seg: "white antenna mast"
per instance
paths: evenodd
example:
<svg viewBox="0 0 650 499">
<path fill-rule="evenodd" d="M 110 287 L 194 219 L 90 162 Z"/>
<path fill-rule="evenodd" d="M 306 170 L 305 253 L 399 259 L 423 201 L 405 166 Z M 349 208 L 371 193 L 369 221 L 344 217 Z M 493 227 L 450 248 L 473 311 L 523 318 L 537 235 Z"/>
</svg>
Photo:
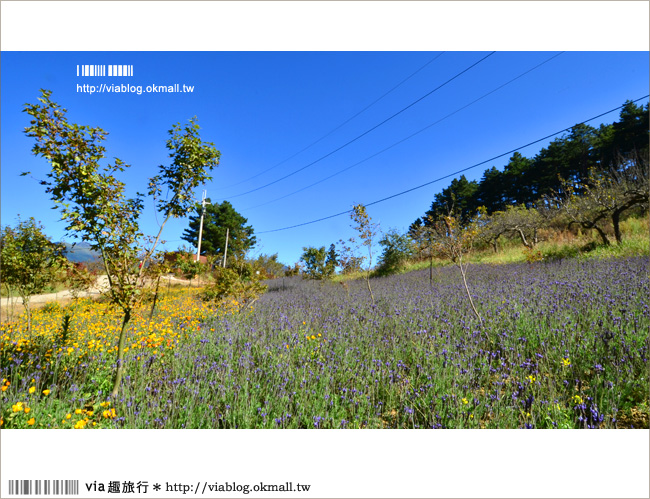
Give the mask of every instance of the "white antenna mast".
<svg viewBox="0 0 650 499">
<path fill-rule="evenodd" d="M 203 223 L 204 218 L 206 211 L 206 204 L 212 204 L 210 203 L 206 203 L 206 190 L 203 190 L 202 195 L 202 211 L 200 221 L 200 225 L 198 241 L 196 259 L 197 263 L 200 259 L 200 254 L 202 237 Z"/>
</svg>

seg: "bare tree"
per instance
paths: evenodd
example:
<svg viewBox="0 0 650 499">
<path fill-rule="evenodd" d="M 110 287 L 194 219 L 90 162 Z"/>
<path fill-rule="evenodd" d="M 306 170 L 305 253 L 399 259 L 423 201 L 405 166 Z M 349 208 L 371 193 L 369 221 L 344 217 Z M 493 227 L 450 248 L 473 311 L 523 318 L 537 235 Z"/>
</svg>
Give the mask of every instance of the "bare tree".
<svg viewBox="0 0 650 499">
<path fill-rule="evenodd" d="M 469 263 L 462 261 L 470 250 L 473 242 L 478 233 L 475 223 L 471 222 L 463 227 L 455 217 L 448 215 L 439 220 L 432 222 L 430 226 L 434 239 L 434 246 L 440 255 L 454 263 L 460 271 L 465 289 L 468 297 L 471 308 L 482 326 L 483 321 L 473 301 L 467 282 L 467 271 Z"/>
<path fill-rule="evenodd" d="M 616 240 L 619 245 L 622 241 L 620 226 L 621 217 L 624 212 L 635 207 L 640 207 L 644 210 L 648 210 L 649 188 L 648 159 L 636 155 L 625 160 L 621 159 L 616 166 L 605 172 L 596 172 L 592 170 L 584 182 L 575 182 L 562 180 L 562 191 L 556 194 L 563 213 L 569 220 L 569 225 L 576 224 L 588 229 L 595 229 L 605 245 L 609 245 L 610 241 L 604 229 L 607 220 L 612 223 Z"/>
<path fill-rule="evenodd" d="M 338 242 L 342 245 L 341 254 L 341 261 L 345 264 L 349 262 L 361 263 L 365 261 L 364 276 L 369 292 L 372 304 L 375 305 L 375 301 L 370 282 L 370 274 L 372 269 L 373 255 L 373 242 L 380 233 L 378 223 L 373 223 L 371 218 L 368 214 L 364 205 L 358 204 L 353 207 L 350 216 L 353 223 L 352 227 L 359 235 L 360 242 L 354 238 L 350 238 L 349 241 L 342 241 Z M 365 246 L 367 256 L 361 254 Z"/>
</svg>

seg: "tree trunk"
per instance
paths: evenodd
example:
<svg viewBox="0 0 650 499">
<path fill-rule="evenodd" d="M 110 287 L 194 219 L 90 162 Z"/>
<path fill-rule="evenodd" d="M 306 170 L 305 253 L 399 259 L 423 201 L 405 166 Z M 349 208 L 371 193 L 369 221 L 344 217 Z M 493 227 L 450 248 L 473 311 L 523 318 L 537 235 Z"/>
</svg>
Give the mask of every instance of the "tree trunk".
<svg viewBox="0 0 650 499">
<path fill-rule="evenodd" d="M 621 244 L 622 241 L 622 237 L 620 227 L 620 221 L 621 211 L 617 210 L 613 212 L 611 217 L 613 225 L 616 240 L 617 244 Z"/>
<path fill-rule="evenodd" d="M 131 317 L 131 310 L 130 308 L 125 311 L 124 315 L 118 343 L 117 366 L 113 388 L 111 394 L 111 399 L 115 399 L 117 395 L 122 379 L 124 368 L 124 348 L 126 341 L 126 329 Z"/>
<path fill-rule="evenodd" d="M 374 297 L 370 284 L 370 272 L 369 270 L 366 277 L 366 281 L 367 285 L 371 298 L 371 302 L 373 306 L 375 305 L 375 301 Z"/>
<path fill-rule="evenodd" d="M 150 319 L 154 318 L 153 317 L 156 304 L 159 290 L 159 286 L 160 280 L 162 276 L 160 275 L 159 274 L 157 281 L 151 310 L 150 315 Z"/>
<path fill-rule="evenodd" d="M 482 318 L 474 305 L 468 286 L 466 279 L 466 268 L 468 267 L 463 268 L 462 261 L 463 260 L 459 260 L 458 265 L 463 279 L 463 283 L 472 309 L 475 314 L 479 320 L 482 327 L 483 323 Z M 490 340 L 486 332 L 484 332 L 486 339 Z"/>
<path fill-rule="evenodd" d="M 608 246 L 611 244 L 605 232 L 599 226 L 594 224 L 592 228 L 596 230 L 600 236 L 602 240 L 604 245 Z"/>
<path fill-rule="evenodd" d="M 527 241 L 522 229 L 516 229 L 516 230 L 519 234 L 522 241 L 522 242 L 526 248 L 532 249 L 532 247 L 528 241 Z"/>
<path fill-rule="evenodd" d="M 30 301 L 30 297 L 28 296 L 22 296 L 23 305 L 26 311 L 27 316 L 28 320 L 28 334 L 31 339 L 31 314 Z"/>
</svg>

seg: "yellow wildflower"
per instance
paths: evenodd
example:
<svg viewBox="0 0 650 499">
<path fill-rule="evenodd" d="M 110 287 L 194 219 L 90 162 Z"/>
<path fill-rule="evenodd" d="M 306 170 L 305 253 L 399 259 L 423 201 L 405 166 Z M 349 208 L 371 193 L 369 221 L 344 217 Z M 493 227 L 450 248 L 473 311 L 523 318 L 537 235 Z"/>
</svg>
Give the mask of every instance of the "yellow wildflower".
<svg viewBox="0 0 650 499">
<path fill-rule="evenodd" d="M 12 405 L 12 411 L 15 412 L 22 412 L 23 410 L 23 406 L 22 402 L 15 403 L 17 404 Z"/>
<path fill-rule="evenodd" d="M 49 395 L 50 391 L 51 390 L 47 389 L 42 392 L 45 396 Z"/>
<path fill-rule="evenodd" d="M 464 404 L 468 404 L 468 399 L 466 398 L 462 398 L 463 405 Z"/>
<path fill-rule="evenodd" d="M 33 386 L 29 388 L 29 393 L 32 394 L 35 392 L 36 388 Z"/>
<path fill-rule="evenodd" d="M 35 418 L 33 417 L 27 421 L 27 424 L 30 425 L 30 426 L 35 424 Z"/>
</svg>

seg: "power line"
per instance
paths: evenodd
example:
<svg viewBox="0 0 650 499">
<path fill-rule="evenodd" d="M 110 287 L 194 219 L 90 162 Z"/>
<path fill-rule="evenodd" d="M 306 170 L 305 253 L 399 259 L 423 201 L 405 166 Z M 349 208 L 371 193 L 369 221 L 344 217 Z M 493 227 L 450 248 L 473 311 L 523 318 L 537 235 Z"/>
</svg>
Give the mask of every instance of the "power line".
<svg viewBox="0 0 650 499">
<path fill-rule="evenodd" d="M 490 95 L 538 68 L 565 52 L 560 52 L 531 68 L 505 83 L 460 108 L 402 139 L 362 160 L 338 171 L 324 178 L 304 187 L 285 195 L 269 201 L 246 209 L 250 210 L 264 206 L 286 198 L 319 184 L 355 167 L 377 156 L 417 135 L 472 105 Z"/>
<path fill-rule="evenodd" d="M 382 95 L 352 116 L 344 121 L 333 129 L 328 132 L 296 153 L 265 170 L 254 175 L 246 179 L 225 187 L 223 188 L 228 189 L 249 181 L 262 175 L 287 162 L 326 138 L 360 115 L 388 95 L 414 76 L 445 53 L 446 52 L 442 52 L 431 59 L 418 69 L 402 80 Z"/>
<path fill-rule="evenodd" d="M 442 84 L 414 101 L 408 105 L 376 125 L 361 134 L 353 139 L 316 160 L 278 179 L 264 185 L 237 195 L 231 196 L 226 199 L 230 199 L 242 196 L 263 189 L 283 180 L 317 163 L 344 148 L 371 132 L 378 128 L 397 116 L 435 92 L 482 62 L 496 52 L 494 51 L 471 65 Z"/>
<path fill-rule="evenodd" d="M 576 126 L 587 123 L 625 107 L 622 105 L 576 124 L 521 146 L 465 168 L 451 173 L 414 187 L 369 203 L 365 203 L 364 206 L 369 207 L 419 189 L 450 177 L 454 176 L 518 151 L 567 131 Z M 282 231 L 315 223 L 337 217 L 352 212 L 352 208 L 338 213 L 307 222 L 277 229 L 257 232 L 261 234 Z M 650 97 L 650 94 L 632 101 L 634 103 Z"/>
</svg>

